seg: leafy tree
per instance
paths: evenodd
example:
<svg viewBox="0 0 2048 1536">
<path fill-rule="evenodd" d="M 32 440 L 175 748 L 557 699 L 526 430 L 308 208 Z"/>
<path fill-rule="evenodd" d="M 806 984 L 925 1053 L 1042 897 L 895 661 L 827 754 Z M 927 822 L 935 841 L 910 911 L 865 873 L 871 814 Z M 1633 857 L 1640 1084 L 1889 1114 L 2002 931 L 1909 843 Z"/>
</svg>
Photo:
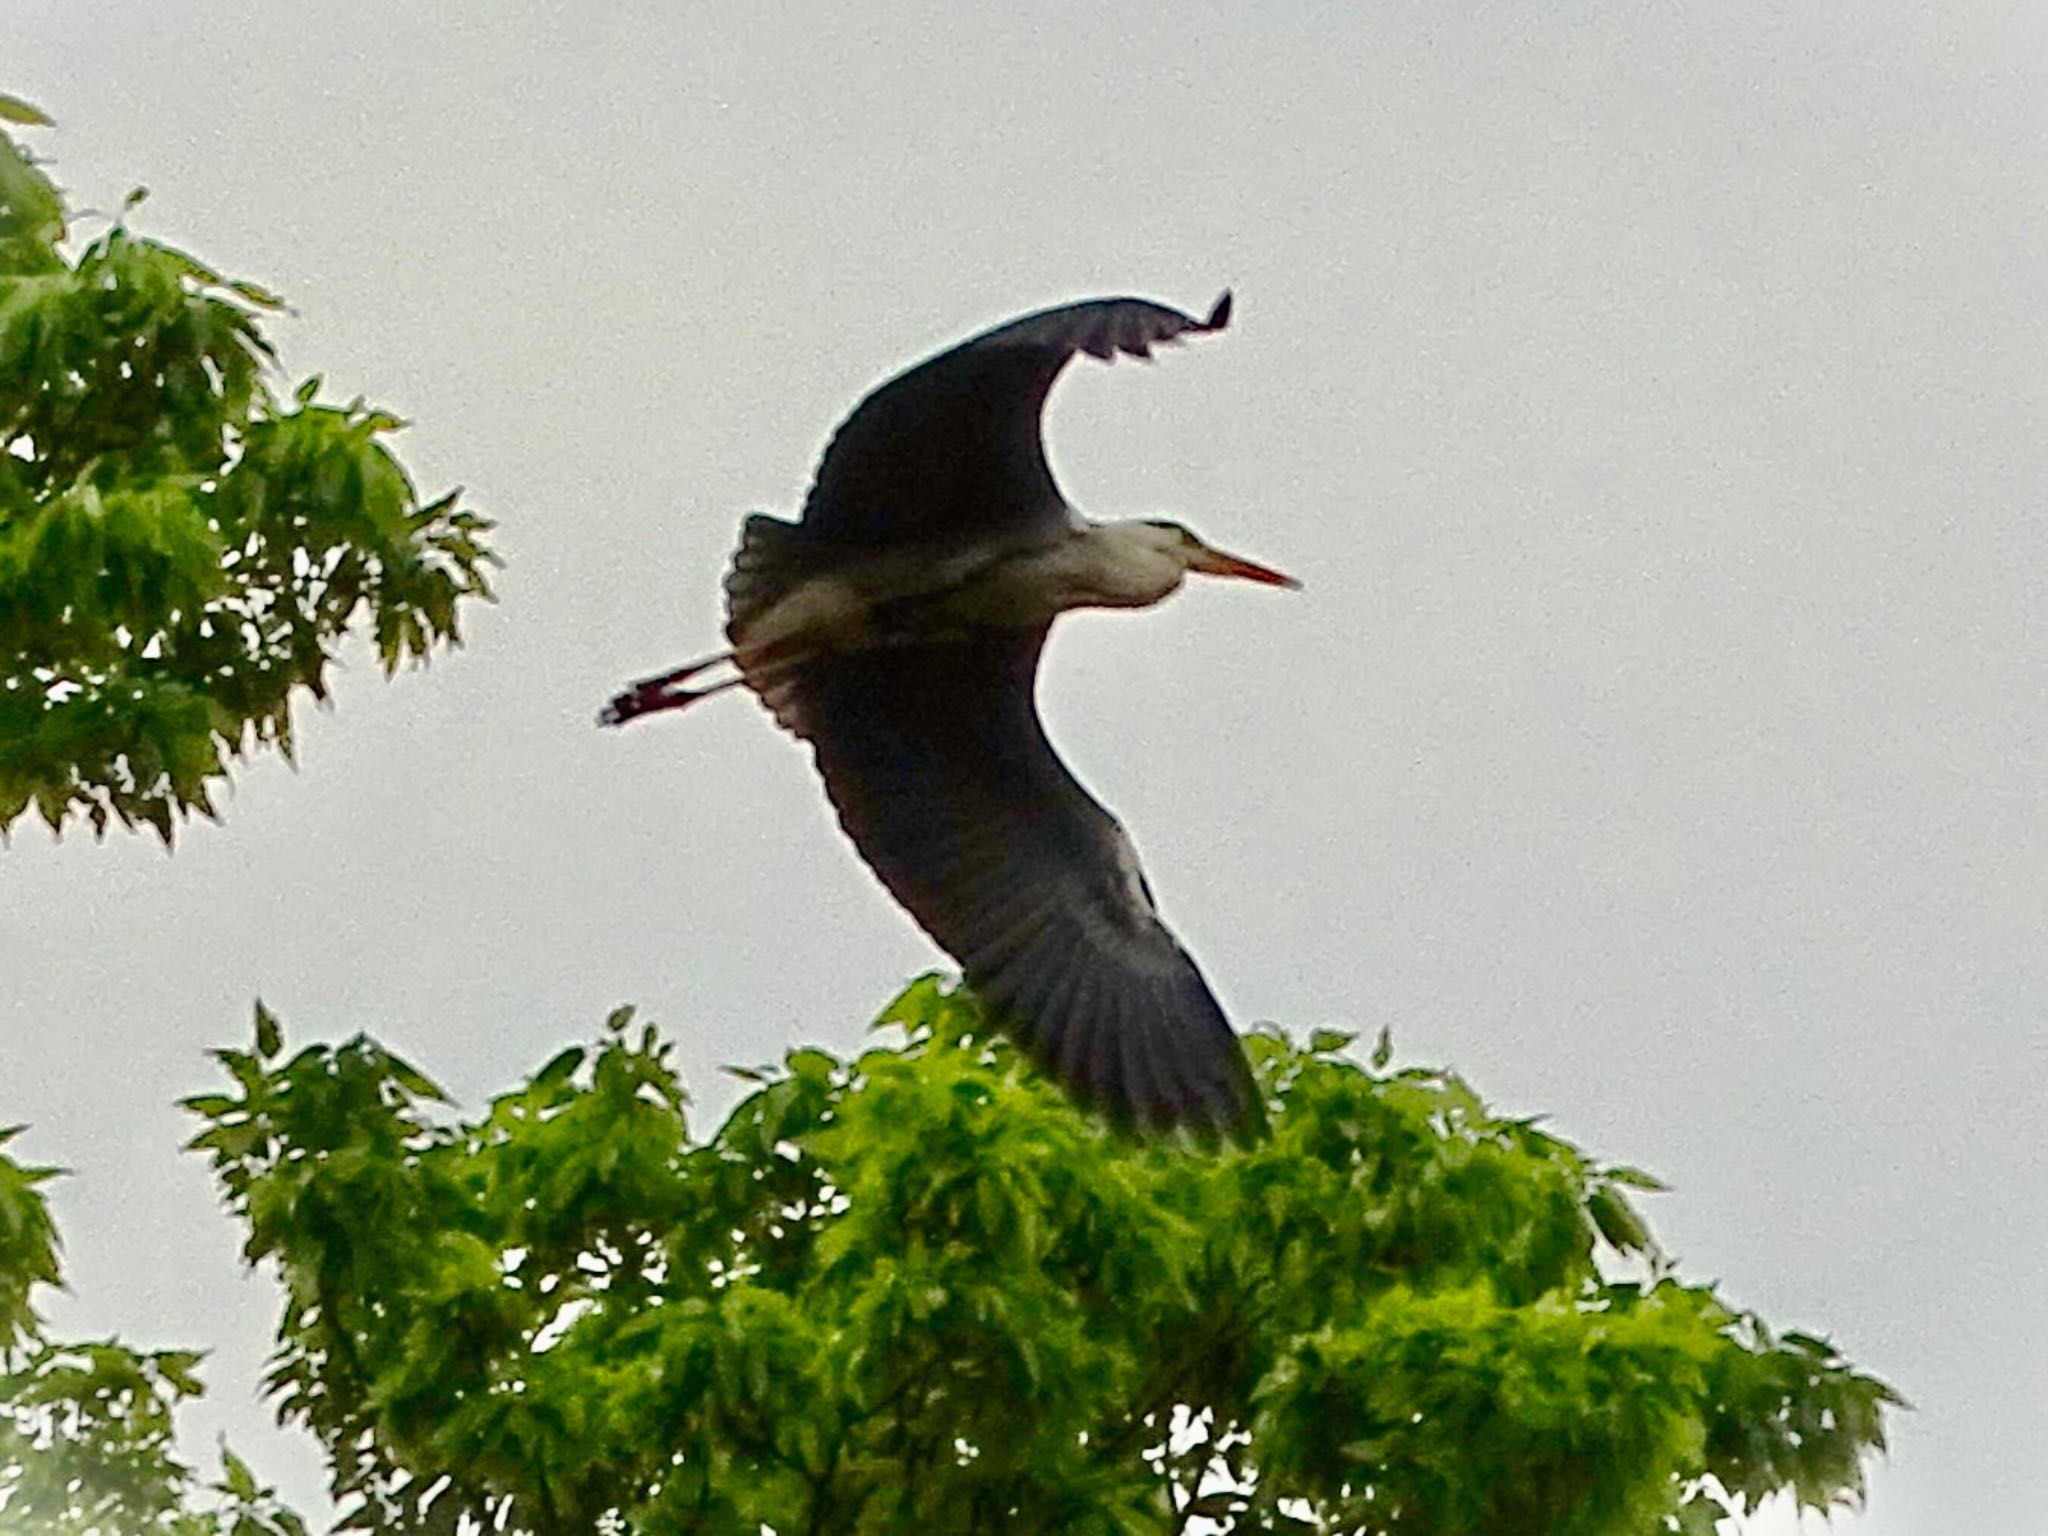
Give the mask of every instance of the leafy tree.
<svg viewBox="0 0 2048 1536">
<path fill-rule="evenodd" d="M 41 1188 L 55 1170 L 24 1167 L 0 1151 L 0 1529 L 26 1536 L 302 1536 L 306 1526 L 225 1447 L 221 1479 L 208 1484 L 174 1454 L 173 1415 L 178 1404 L 202 1391 L 195 1373 L 199 1355 L 182 1351 L 141 1352 L 112 1341 L 68 1345 L 50 1340 L 31 1304 L 32 1288 L 61 1284 L 56 1236 Z M 0 1131 L 0 1148 L 18 1132 Z"/>
<path fill-rule="evenodd" d="M 456 608 L 464 597 L 487 597 L 485 523 L 447 497 L 424 507 L 381 439 L 400 423 L 358 402 L 339 408 L 315 404 L 317 380 L 280 402 L 263 379 L 271 354 L 257 320 L 281 307 L 272 295 L 117 225 L 69 259 L 64 199 L 32 158 L 0 130 L 0 836 L 33 805 L 54 832 L 79 812 L 102 834 L 111 819 L 153 826 L 168 845 L 178 814 L 211 813 L 210 785 L 252 745 L 291 749 L 289 701 L 296 688 L 324 697 L 324 670 L 340 637 L 367 612 L 387 671 L 457 637 Z M 42 1189 L 54 1170 L 24 1167 L 0 1150 L 0 1529 L 37 1536 L 296 1536 L 304 1525 L 224 1447 L 221 1478 L 209 1483 L 174 1453 L 174 1411 L 200 1390 L 196 1353 L 50 1339 L 32 1305 L 36 1289 L 60 1284 L 57 1240 Z M 47 127 L 35 107 L 0 95 L 0 122 Z"/>
<path fill-rule="evenodd" d="M 287 1294 L 270 1381 L 282 1413 L 320 1437 L 352 1530 L 574 1532 L 1191 1531 L 1604 1535 L 1712 1531 L 1716 1517 L 1781 1489 L 1817 1510 L 1858 1498 L 1892 1393 L 1813 1336 L 1777 1332 L 1671 1271 L 1630 1203 L 1646 1176 L 1600 1164 L 1528 1122 L 1499 1119 L 1455 1076 L 1347 1060 L 1341 1034 L 1249 1042 L 1273 1126 L 1259 1144 L 1222 1150 L 1125 1140 L 1026 1070 L 965 995 L 924 978 L 884 1014 L 908 1039 L 846 1060 L 808 1049 L 747 1077 L 759 1086 L 708 1140 L 692 1141 L 667 1045 L 620 1010 L 594 1049 L 570 1049 L 473 1119 L 452 1114 L 431 1082 L 366 1038 L 284 1056 L 276 1021 L 259 1008 L 255 1049 L 221 1052 L 233 1090 L 189 1101 L 252 1261 L 275 1265 Z"/>
<path fill-rule="evenodd" d="M 0 834 L 33 807 L 54 832 L 76 811 L 103 834 L 110 820 L 151 825 L 168 846 L 178 815 L 214 814 L 210 792 L 233 758 L 269 745 L 291 755 L 290 701 L 298 690 L 324 700 L 326 669 L 341 638 L 365 618 L 387 672 L 457 638 L 462 600 L 488 597 L 486 523 L 449 494 L 426 504 L 382 440 L 403 423 L 361 402 L 319 405 L 317 377 L 280 399 L 264 380 L 272 354 L 258 321 L 282 306 L 272 294 L 116 224 L 69 259 L 64 201 L 45 172 L 0 131 Z M 0 96 L 0 119 L 45 125 L 34 107 Z"/>
</svg>

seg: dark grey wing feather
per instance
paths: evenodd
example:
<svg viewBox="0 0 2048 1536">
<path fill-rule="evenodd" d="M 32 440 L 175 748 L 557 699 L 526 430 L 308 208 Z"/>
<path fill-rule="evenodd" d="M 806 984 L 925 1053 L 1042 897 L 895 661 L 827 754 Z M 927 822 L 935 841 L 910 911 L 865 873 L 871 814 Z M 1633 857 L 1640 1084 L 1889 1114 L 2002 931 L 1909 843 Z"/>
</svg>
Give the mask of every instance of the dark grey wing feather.
<svg viewBox="0 0 2048 1536">
<path fill-rule="evenodd" d="M 1226 292 L 1204 320 L 1137 298 L 1099 299 L 1035 313 L 991 330 L 911 368 L 870 393 L 843 423 L 823 456 L 801 520 L 807 539 L 880 549 L 909 543 L 941 548 L 949 541 L 971 542 L 1007 531 L 1024 540 L 1059 528 L 1067 513 L 1045 459 L 1041 434 L 1042 407 L 1055 380 L 1076 352 L 1111 361 L 1118 353 L 1140 357 L 1189 333 L 1221 329 L 1229 320 L 1230 297 Z"/>
<path fill-rule="evenodd" d="M 778 685 L 777 715 L 809 743 L 841 824 L 892 894 L 963 968 L 969 984 L 1000 1013 L 1032 1057 L 1080 1098 L 1142 1128 L 1246 1129 L 1263 1118 L 1242 1049 L 1195 964 L 1157 917 L 1122 827 L 1072 778 L 1045 736 L 1031 696 L 1044 630 L 1039 628 L 958 644 L 897 647 L 819 657 Z"/>
</svg>

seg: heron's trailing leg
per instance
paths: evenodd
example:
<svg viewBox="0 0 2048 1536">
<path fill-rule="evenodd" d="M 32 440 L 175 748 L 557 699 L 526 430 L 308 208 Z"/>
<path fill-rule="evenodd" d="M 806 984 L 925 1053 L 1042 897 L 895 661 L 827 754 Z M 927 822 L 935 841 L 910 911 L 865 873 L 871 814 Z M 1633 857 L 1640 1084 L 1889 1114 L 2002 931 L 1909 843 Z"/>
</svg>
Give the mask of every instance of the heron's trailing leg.
<svg viewBox="0 0 2048 1536">
<path fill-rule="evenodd" d="M 745 679 L 736 676 L 699 688 L 687 688 L 657 680 L 638 685 L 614 697 L 599 714 L 599 724 L 617 726 L 650 713 L 685 707 L 700 700 L 740 685 Z"/>
<path fill-rule="evenodd" d="M 689 662 L 662 674 L 635 682 L 627 691 L 631 693 L 658 692 L 674 684 L 683 682 L 719 664 L 733 660 L 733 653 L 728 650 Z"/>
<path fill-rule="evenodd" d="M 804 660 L 805 653 L 784 643 L 747 649 L 744 665 L 732 650 L 700 659 L 635 683 L 617 695 L 601 710 L 598 723 L 609 726 L 621 725 L 646 714 L 685 707 L 700 700 L 750 682 L 757 686 L 772 681 Z M 680 685 L 719 664 L 729 662 L 745 669 L 738 675 L 692 689 Z"/>
<path fill-rule="evenodd" d="M 696 659 L 662 674 L 639 680 L 612 698 L 598 717 L 601 724 L 616 725 L 650 712 L 679 707 L 716 689 L 685 690 L 677 686 L 715 666 L 733 659 L 730 651 Z"/>
</svg>

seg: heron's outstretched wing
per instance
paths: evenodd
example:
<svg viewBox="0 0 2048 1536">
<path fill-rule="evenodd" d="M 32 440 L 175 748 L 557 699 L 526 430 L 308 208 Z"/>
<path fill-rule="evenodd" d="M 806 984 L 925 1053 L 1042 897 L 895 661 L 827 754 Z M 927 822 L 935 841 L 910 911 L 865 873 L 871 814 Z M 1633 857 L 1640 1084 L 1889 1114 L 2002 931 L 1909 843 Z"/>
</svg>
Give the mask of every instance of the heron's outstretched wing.
<svg viewBox="0 0 2048 1536">
<path fill-rule="evenodd" d="M 1231 305 L 1227 291 L 1203 320 L 1136 297 L 1100 299 L 1034 313 L 987 332 L 909 369 L 870 393 L 841 426 L 823 456 L 803 513 L 804 534 L 822 542 L 844 542 L 875 550 L 914 543 L 941 549 L 950 541 L 973 542 L 1011 531 L 1021 539 L 1060 527 L 1067 513 L 1042 451 L 1041 413 L 1050 388 L 1068 361 L 1078 352 L 1109 361 L 1121 354 L 1148 358 L 1154 346 L 1227 325 Z"/>
<path fill-rule="evenodd" d="M 964 644 L 910 646 L 822 656 L 763 692 L 783 723 L 807 739 L 842 825 L 870 866 L 934 940 L 959 961 L 972 988 L 999 1011 L 1031 1056 L 1080 1098 L 1140 1127 L 1248 1128 L 1263 1117 L 1241 1047 L 1197 967 L 1156 915 L 1133 848 L 1117 822 L 1071 776 L 1048 742 L 1032 701 L 1034 676 L 1045 630 L 1007 632 Z"/>
</svg>

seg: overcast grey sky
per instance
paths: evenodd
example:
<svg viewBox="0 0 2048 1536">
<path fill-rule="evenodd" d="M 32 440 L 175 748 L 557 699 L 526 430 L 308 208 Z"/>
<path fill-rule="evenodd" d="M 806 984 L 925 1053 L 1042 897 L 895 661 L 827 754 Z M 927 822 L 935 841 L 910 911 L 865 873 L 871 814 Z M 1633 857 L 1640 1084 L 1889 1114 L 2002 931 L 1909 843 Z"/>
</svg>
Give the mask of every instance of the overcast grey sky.
<svg viewBox="0 0 2048 1536">
<path fill-rule="evenodd" d="M 1104 515 L 1167 515 L 1308 580 L 1300 597 L 1205 584 L 1153 615 L 1069 620 L 1050 649 L 1043 691 L 1052 733 L 1144 851 L 1161 902 L 1241 1023 L 1390 1025 L 1404 1059 L 1454 1063 L 1500 1104 L 1675 1184 L 1649 1215 L 1688 1269 L 1775 1321 L 1823 1331 L 1914 1399 L 1853 1536 L 2036 1536 L 2048 1446 L 2048 824 L 2040 786 L 2048 765 L 2048 9 L 2035 4 L 1471 3 L 1092 5 L 267 5 L 12 0 L 3 88 L 39 101 L 62 126 L 32 139 L 82 207 L 152 187 L 138 225 L 289 296 L 283 360 L 412 418 L 401 449 L 430 491 L 459 481 L 502 526 L 503 597 L 458 656 L 386 688 L 357 651 L 332 713 L 303 713 L 299 771 L 264 762 L 176 851 L 23 830 L 0 855 L 0 1121 L 33 1121 L 20 1150 L 76 1170 L 57 1192 L 76 1292 L 58 1324 L 215 1348 L 195 1450 L 221 1427 L 311 1503 L 318 1463 L 253 1401 L 273 1295 L 249 1281 L 171 1098 L 210 1084 L 205 1047 L 242 1041 L 258 993 L 300 1039 L 371 1029 L 474 1103 L 633 1000 L 676 1035 L 708 1115 L 730 1101 L 713 1068 L 811 1040 L 851 1047 L 870 1011 L 936 956 L 838 838 L 803 753 L 740 699 L 612 736 L 590 721 L 616 683 L 706 648 L 738 515 L 797 503 L 822 440 L 863 388 L 939 345 L 1030 306 L 1126 290 L 1197 308 L 1234 285 L 1236 326 L 1153 367 L 1076 368 L 1052 407 L 1053 461 L 1075 503 Z"/>
</svg>

